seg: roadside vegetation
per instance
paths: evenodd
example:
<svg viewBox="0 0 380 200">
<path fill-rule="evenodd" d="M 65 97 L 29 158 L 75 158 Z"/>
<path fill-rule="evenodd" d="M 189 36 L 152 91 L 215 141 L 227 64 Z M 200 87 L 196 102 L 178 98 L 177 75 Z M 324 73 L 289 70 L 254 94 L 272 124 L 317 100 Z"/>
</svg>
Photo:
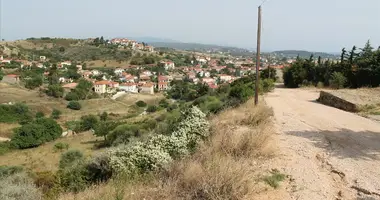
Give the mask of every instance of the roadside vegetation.
<svg viewBox="0 0 380 200">
<path fill-rule="evenodd" d="M 226 198 L 235 198 L 246 195 L 245 184 L 246 177 L 239 170 L 244 166 L 248 166 L 248 159 L 242 163 L 237 162 L 246 158 L 252 158 L 260 154 L 260 144 L 268 139 L 264 134 L 270 133 L 264 127 L 268 126 L 270 111 L 264 107 L 258 108 L 254 116 L 244 116 L 248 113 L 243 112 L 240 121 L 230 122 L 253 128 L 232 137 L 230 141 L 223 141 L 236 143 L 220 143 L 220 138 L 228 136 L 227 131 L 232 133 L 236 131 L 228 128 L 227 123 L 223 129 L 220 121 L 216 123 L 212 121 L 214 115 L 226 116 L 225 112 L 233 112 L 248 101 L 254 94 L 253 84 L 254 77 L 250 76 L 238 80 L 229 86 L 225 85 L 216 90 L 209 90 L 202 85 L 194 86 L 182 82 L 185 93 L 174 86 L 168 93 L 167 99 L 158 100 L 154 103 L 146 101 L 136 101 L 134 107 L 141 112 L 146 109 L 147 115 L 137 115 L 130 118 L 116 117 L 107 112 L 85 115 L 78 119 L 66 122 L 64 126 L 78 135 L 87 134 L 92 134 L 98 139 L 89 145 L 94 149 L 99 149 L 102 153 L 92 156 L 79 150 L 75 149 L 76 146 L 57 138 L 62 134 L 62 129 L 54 119 L 63 118 L 58 110 L 52 111 L 49 117 L 41 116 L 22 123 L 21 127 L 16 129 L 11 141 L 7 143 L 2 143 L 1 147 L 18 148 L 32 150 L 45 143 L 44 148 L 48 146 L 53 154 L 62 153 L 60 160 L 56 165 L 54 170 L 44 171 L 34 171 L 29 168 L 23 170 L 31 174 L 32 186 L 42 192 L 38 198 L 53 199 L 61 198 L 70 199 L 72 195 L 77 197 L 85 191 L 106 184 L 122 183 L 120 190 L 117 195 L 125 196 L 129 187 L 139 186 L 149 180 L 153 180 L 150 187 L 164 180 L 159 196 L 163 195 L 162 191 L 170 191 L 171 199 L 182 198 L 189 199 L 201 196 L 194 196 L 193 191 L 202 190 L 204 194 L 198 193 L 212 199 L 219 197 Z M 187 174 L 174 173 L 181 172 L 191 173 L 192 168 L 186 167 L 197 167 L 195 162 L 199 162 L 201 168 L 210 179 L 202 185 L 214 189 L 210 190 L 203 188 L 194 188 L 186 178 Z M 267 92 L 273 89 L 273 80 L 263 80 L 261 86 L 261 91 Z M 212 164 L 227 164 L 218 168 L 209 168 Z M 14 116 L 14 121 L 22 121 L 21 115 Z M 233 187 L 233 192 L 226 192 L 223 188 Z M 193 181 L 206 181 L 197 176 Z M 172 182 L 179 185 L 171 187 Z M 228 152 L 224 152 L 224 148 L 229 148 Z M 234 171 L 223 171 L 230 168 Z M 215 176 L 221 179 L 211 179 Z M 194 163 L 188 166 L 187 162 Z M 260 180 L 256 178 L 251 181 Z M 130 199 L 135 197 L 125 197 Z"/>
<path fill-rule="evenodd" d="M 320 56 L 316 62 L 313 56 L 308 59 L 297 58 L 296 62 L 290 65 L 290 67 L 284 69 L 283 79 L 286 87 L 295 88 L 302 86 L 307 86 L 312 85 L 320 87 L 330 87 L 335 89 L 348 88 L 373 87 L 378 87 L 380 84 L 380 59 L 380 49 L 375 50 L 368 41 L 362 49 L 358 50 L 355 45 L 348 53 L 344 47 L 342 50 L 341 57 L 339 62 L 335 62 L 328 60 L 323 62 Z"/>
</svg>

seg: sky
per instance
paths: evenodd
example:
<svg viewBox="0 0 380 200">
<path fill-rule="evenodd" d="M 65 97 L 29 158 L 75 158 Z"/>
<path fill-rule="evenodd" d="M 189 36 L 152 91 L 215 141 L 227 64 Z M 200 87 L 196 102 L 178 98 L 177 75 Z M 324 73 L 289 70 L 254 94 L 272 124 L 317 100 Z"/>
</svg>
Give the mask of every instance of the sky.
<svg viewBox="0 0 380 200">
<path fill-rule="evenodd" d="M 24 39 L 30 37 L 58 37 L 85 38 L 102 36 L 109 38 L 121 36 L 166 38 L 186 42 L 226 45 L 255 49 L 256 45 L 257 25 L 257 8 L 263 0 L 102 0 L 1 0 L 1 36 L 6 40 Z M 351 48 L 354 44 L 361 48 L 369 38 L 374 47 L 380 46 L 380 0 L 268 0 L 263 6 L 262 50 L 266 51 L 281 50 L 302 50 L 332 52 L 339 52 L 344 47 Z"/>
</svg>

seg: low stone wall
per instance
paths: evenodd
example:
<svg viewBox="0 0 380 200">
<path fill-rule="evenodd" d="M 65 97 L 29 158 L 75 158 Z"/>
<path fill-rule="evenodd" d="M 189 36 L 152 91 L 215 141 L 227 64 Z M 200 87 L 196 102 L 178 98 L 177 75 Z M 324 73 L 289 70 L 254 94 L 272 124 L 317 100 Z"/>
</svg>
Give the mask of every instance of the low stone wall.
<svg viewBox="0 0 380 200">
<path fill-rule="evenodd" d="M 331 106 L 339 109 L 351 112 L 358 112 L 359 110 L 357 105 L 348 101 L 338 97 L 330 93 L 323 91 L 320 92 L 320 97 L 316 100 L 319 102 L 325 105 Z"/>
</svg>

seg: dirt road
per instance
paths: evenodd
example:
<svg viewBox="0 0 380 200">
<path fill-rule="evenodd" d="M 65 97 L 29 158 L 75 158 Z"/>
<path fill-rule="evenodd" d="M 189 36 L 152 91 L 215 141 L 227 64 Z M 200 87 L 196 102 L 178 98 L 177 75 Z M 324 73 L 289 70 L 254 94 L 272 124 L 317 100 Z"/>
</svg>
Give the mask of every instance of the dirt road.
<svg viewBox="0 0 380 200">
<path fill-rule="evenodd" d="M 319 104 L 315 101 L 320 93 L 310 90 L 277 88 L 273 93 L 268 94 L 265 100 L 269 106 L 273 107 L 278 131 L 278 144 L 281 155 L 274 159 L 272 165 L 291 177 L 286 189 L 289 194 L 289 199 L 313 200 L 332 199 L 380 199 L 380 123 L 375 122 L 357 115 Z"/>
</svg>

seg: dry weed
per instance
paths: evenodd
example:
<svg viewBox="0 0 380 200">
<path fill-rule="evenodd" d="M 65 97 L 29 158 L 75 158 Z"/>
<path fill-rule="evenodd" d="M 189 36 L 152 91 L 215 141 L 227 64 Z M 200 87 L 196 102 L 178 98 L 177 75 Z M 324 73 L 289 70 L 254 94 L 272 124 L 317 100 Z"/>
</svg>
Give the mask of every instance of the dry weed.
<svg viewBox="0 0 380 200">
<path fill-rule="evenodd" d="M 212 131 L 212 135 L 209 140 L 204 142 L 196 153 L 182 160 L 175 162 L 170 169 L 155 176 L 154 180 L 133 182 L 113 183 L 93 188 L 77 195 L 66 195 L 60 199 L 81 199 L 85 200 L 106 199 L 119 199 L 144 200 L 162 199 L 175 200 L 179 199 L 190 200 L 198 199 L 213 200 L 221 200 L 228 199 L 232 200 L 245 199 L 251 199 L 256 193 L 257 186 L 260 179 L 260 172 L 255 165 L 255 161 L 260 157 L 269 157 L 271 150 L 269 141 L 273 132 L 270 118 L 272 111 L 264 105 L 254 107 L 252 100 L 237 108 L 227 110 L 211 119 Z"/>
</svg>

